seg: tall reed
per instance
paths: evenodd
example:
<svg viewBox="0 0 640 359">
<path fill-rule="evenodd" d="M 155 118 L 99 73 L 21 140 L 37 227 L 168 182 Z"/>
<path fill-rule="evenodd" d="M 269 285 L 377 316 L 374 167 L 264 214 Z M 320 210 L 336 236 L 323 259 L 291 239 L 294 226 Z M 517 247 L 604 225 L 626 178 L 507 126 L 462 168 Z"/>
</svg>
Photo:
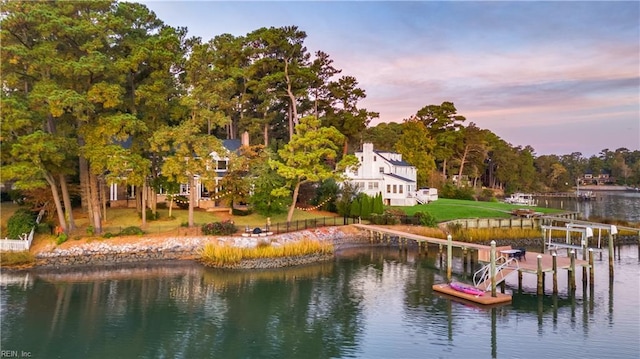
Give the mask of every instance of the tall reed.
<svg viewBox="0 0 640 359">
<path fill-rule="evenodd" d="M 220 246 L 210 243 L 205 246 L 200 253 L 201 261 L 206 264 L 214 266 L 219 266 L 237 264 L 243 260 L 265 258 L 295 257 L 316 254 L 329 254 L 333 253 L 333 245 L 330 243 L 316 241 L 308 239 L 304 239 L 299 241 L 279 246 L 273 246 L 269 243 L 263 242 L 257 246 L 252 248 L 243 248 L 228 246 Z"/>
<path fill-rule="evenodd" d="M 528 228 L 476 228 L 472 229 L 459 229 L 451 233 L 454 240 L 469 242 L 488 242 L 492 240 L 505 239 L 505 240 L 514 239 L 518 239 L 541 238 L 542 236 L 540 229 Z"/>
</svg>

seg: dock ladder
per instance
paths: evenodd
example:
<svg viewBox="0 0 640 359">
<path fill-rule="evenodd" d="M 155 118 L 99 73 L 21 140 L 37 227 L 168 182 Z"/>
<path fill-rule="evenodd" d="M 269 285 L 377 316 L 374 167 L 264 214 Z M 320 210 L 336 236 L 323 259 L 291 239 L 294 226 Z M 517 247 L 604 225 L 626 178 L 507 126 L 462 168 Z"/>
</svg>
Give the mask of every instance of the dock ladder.
<svg viewBox="0 0 640 359">
<path fill-rule="evenodd" d="M 496 260 L 496 285 L 505 280 L 507 276 L 519 269 L 519 264 L 517 258 L 498 257 Z M 489 263 L 474 273 L 473 281 L 476 288 L 486 291 L 491 290 L 491 264 Z"/>
</svg>

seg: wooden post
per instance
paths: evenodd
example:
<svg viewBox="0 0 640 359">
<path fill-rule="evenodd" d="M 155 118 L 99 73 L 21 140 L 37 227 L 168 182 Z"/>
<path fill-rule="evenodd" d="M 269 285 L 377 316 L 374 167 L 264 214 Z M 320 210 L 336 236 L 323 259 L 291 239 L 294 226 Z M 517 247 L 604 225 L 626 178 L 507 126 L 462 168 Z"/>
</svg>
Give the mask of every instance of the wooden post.
<svg viewBox="0 0 640 359">
<path fill-rule="evenodd" d="M 553 294 L 558 294 L 557 272 L 557 254 L 554 252 L 552 255 L 552 261 L 553 289 Z"/>
<path fill-rule="evenodd" d="M 518 270 L 518 291 L 521 292 L 522 290 L 522 282 L 523 276 L 522 271 Z"/>
<path fill-rule="evenodd" d="M 608 240 L 609 270 L 609 277 L 612 279 L 614 276 L 614 239 L 613 235 L 609 229 Z"/>
<path fill-rule="evenodd" d="M 468 264 L 467 261 L 468 253 L 467 248 L 463 246 L 462 250 L 463 268 L 463 273 L 466 273 L 467 271 Z"/>
<path fill-rule="evenodd" d="M 447 235 L 447 278 L 448 282 L 451 282 L 452 272 L 452 237 L 449 233 L 449 235 Z"/>
<path fill-rule="evenodd" d="M 543 282 L 542 261 L 542 256 L 540 253 L 537 257 L 537 295 L 543 295 L 544 293 Z"/>
<path fill-rule="evenodd" d="M 490 270 L 491 290 L 491 294 L 492 298 L 497 296 L 496 291 L 496 244 L 495 240 L 492 240 L 490 244 L 491 244 L 490 255 Z"/>
<path fill-rule="evenodd" d="M 591 288 L 595 287 L 594 286 L 594 277 L 595 279 L 594 272 L 594 256 L 593 249 L 589 249 L 589 267 L 590 265 L 589 272 L 589 283 Z"/>
<path fill-rule="evenodd" d="M 443 263 L 443 248 L 442 244 L 438 244 L 439 260 L 440 265 L 440 269 L 442 269 Z"/>
<path fill-rule="evenodd" d="M 575 250 L 571 250 L 570 254 L 570 258 L 569 279 L 569 287 L 572 294 L 574 293 L 576 289 L 575 276 Z"/>
</svg>

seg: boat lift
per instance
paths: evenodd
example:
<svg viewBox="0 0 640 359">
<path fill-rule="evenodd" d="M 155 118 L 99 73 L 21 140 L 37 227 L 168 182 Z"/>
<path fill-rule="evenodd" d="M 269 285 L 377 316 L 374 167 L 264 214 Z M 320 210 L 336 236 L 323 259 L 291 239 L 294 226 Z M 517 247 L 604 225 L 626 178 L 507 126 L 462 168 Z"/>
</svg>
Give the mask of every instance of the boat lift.
<svg viewBox="0 0 640 359">
<path fill-rule="evenodd" d="M 543 231 L 543 239 L 548 250 L 556 250 L 559 248 L 566 248 L 568 252 L 572 249 L 577 250 L 581 250 L 583 253 L 583 257 L 586 257 L 586 253 L 590 248 L 598 252 L 602 249 L 601 245 L 602 229 L 609 230 L 611 234 L 617 234 L 617 227 L 613 225 L 604 225 L 591 223 L 587 224 L 581 223 L 574 223 L 566 223 L 564 227 L 558 226 L 542 225 L 541 228 Z M 565 232 L 565 242 L 554 242 L 551 235 L 553 230 L 561 231 Z M 594 234 L 593 232 L 594 228 L 598 229 L 598 238 L 597 247 L 589 247 L 589 238 L 593 238 Z M 581 233 L 580 243 L 574 243 L 571 233 Z"/>
</svg>

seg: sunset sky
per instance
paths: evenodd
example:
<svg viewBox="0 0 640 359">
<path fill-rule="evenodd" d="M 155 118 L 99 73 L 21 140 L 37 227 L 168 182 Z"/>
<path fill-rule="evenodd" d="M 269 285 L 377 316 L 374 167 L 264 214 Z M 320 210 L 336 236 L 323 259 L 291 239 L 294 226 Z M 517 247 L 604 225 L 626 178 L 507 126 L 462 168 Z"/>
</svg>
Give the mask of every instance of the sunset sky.
<svg viewBox="0 0 640 359">
<path fill-rule="evenodd" d="M 604 149 L 614 150 L 621 147 L 640 151 L 640 1 L 574 2 L 450 2 L 419 1 L 415 2 L 339 2 L 329 1 L 319 2 L 299 1 L 293 2 L 141 1 L 169 26 L 187 26 L 190 34 L 206 41 L 224 32 L 240 36 L 262 27 L 295 25 L 307 33 L 306 46 L 311 53 L 321 50 L 328 53 L 342 73 L 356 78 L 368 96 L 359 106 L 380 113 L 380 118 L 372 123 L 402 121 L 425 106 L 450 101 L 454 103 L 459 113 L 479 127 L 490 130 L 512 145 L 533 147 L 536 155 L 581 153 L 586 157 L 597 154 Z"/>
</svg>

